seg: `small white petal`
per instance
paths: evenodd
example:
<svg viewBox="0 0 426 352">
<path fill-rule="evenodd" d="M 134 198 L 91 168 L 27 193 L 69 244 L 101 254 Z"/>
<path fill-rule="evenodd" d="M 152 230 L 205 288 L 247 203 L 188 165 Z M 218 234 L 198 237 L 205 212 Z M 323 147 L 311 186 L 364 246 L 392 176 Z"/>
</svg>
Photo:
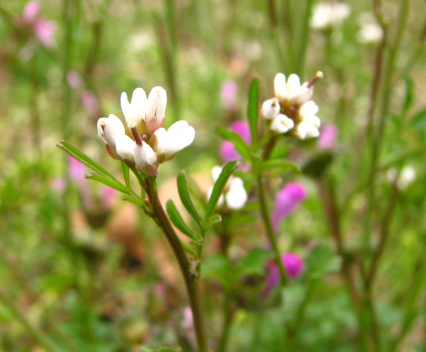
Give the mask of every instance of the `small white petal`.
<svg viewBox="0 0 426 352">
<path fill-rule="evenodd" d="M 312 87 L 314 86 L 309 87 L 307 86 L 308 84 L 306 81 L 300 88 L 297 92 L 293 98 L 297 104 L 302 104 L 306 102 L 312 97 L 314 88 Z"/>
<path fill-rule="evenodd" d="M 115 141 L 117 154 L 124 160 L 133 162 L 134 160 L 134 149 L 136 144 L 131 138 L 124 134 L 119 136 L 118 136 Z"/>
<path fill-rule="evenodd" d="M 284 114 L 279 114 L 272 122 L 271 126 L 271 130 L 278 133 L 282 134 L 287 132 L 294 127 L 294 122 Z"/>
<path fill-rule="evenodd" d="M 146 121 L 148 129 L 152 132 L 161 127 L 164 121 L 167 102 L 167 94 L 165 89 L 161 87 L 157 86 L 152 89 L 148 97 L 147 104 L 146 117 Z"/>
<path fill-rule="evenodd" d="M 318 117 L 314 115 L 312 115 L 304 117 L 302 121 L 304 122 L 313 125 L 317 130 L 321 125 L 321 121 Z"/>
<path fill-rule="evenodd" d="M 144 172 L 147 166 L 149 165 L 153 165 L 157 160 L 156 154 L 153 150 L 148 144 L 143 141 L 142 146 L 138 145 L 134 145 L 134 155 L 136 167 L 137 170 Z"/>
<path fill-rule="evenodd" d="M 156 151 L 160 154 L 170 157 L 191 144 L 195 137 L 195 131 L 193 127 L 189 126 L 186 121 L 182 120 L 175 123 L 166 131 L 162 128 L 156 130 L 155 135 L 157 139 L 157 146 Z"/>
<path fill-rule="evenodd" d="M 234 177 L 230 183 L 228 192 L 225 195 L 226 204 L 230 209 L 235 210 L 241 209 L 246 203 L 248 198 L 247 193 L 244 187 L 243 182 L 240 178 Z"/>
<path fill-rule="evenodd" d="M 280 110 L 280 106 L 278 101 L 276 98 L 272 98 L 265 101 L 262 105 L 262 114 L 264 118 L 269 120 L 273 119 L 279 114 Z"/>
<path fill-rule="evenodd" d="M 104 142 L 109 144 L 113 148 L 115 148 L 115 140 L 117 137 L 125 134 L 125 130 L 123 125 L 120 119 L 114 115 L 110 114 L 107 118 L 100 118 L 97 123 L 98 135 Z"/>
<path fill-rule="evenodd" d="M 130 104 L 126 93 L 124 91 L 121 96 L 121 105 L 123 113 L 128 124 L 129 123 L 133 123 L 137 126 L 141 121 L 145 119 L 145 117 L 147 106 L 147 98 L 145 92 L 142 88 L 136 88 L 133 93 L 131 102 Z"/>
<path fill-rule="evenodd" d="M 409 165 L 410 166 L 406 166 L 401 170 L 397 183 L 397 187 L 402 190 L 406 189 L 416 178 L 416 172 L 413 166 Z"/>
<path fill-rule="evenodd" d="M 298 91 L 299 90 L 301 85 L 299 76 L 295 74 L 291 74 L 288 79 L 287 84 L 287 91 L 291 94 Z"/>
<path fill-rule="evenodd" d="M 304 117 L 317 114 L 319 110 L 319 108 L 315 103 L 313 100 L 309 101 L 300 106 L 299 111 L 299 115 L 303 117 Z"/>
<path fill-rule="evenodd" d="M 278 99 L 283 100 L 287 99 L 287 91 L 286 78 L 284 74 L 283 73 L 279 73 L 275 76 L 274 83 L 274 89 L 275 95 Z"/>
<path fill-rule="evenodd" d="M 296 129 L 296 135 L 301 139 L 314 138 L 319 136 L 319 132 L 318 128 L 314 125 L 303 120 L 303 121 L 299 123 Z"/>
</svg>

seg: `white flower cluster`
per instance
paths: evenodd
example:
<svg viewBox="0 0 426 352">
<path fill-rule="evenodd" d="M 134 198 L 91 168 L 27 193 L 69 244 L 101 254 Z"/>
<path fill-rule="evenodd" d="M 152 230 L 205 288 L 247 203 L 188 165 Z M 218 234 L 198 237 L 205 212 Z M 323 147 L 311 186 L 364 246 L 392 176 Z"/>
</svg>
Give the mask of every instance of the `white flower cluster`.
<svg viewBox="0 0 426 352">
<path fill-rule="evenodd" d="M 310 99 L 313 94 L 313 86 L 316 81 L 323 76 L 322 72 L 317 72 L 317 74 L 307 82 L 301 84 L 300 79 L 296 74 L 292 74 L 286 79 L 285 74 L 279 73 L 275 76 L 274 85 L 274 97 L 265 101 L 262 106 L 261 113 L 264 118 L 271 121 L 270 127 L 275 133 L 282 134 L 292 131 L 293 134 L 301 139 L 313 138 L 319 136 L 319 129 L 321 122 L 316 115 L 319 109 L 317 105 Z"/>
<path fill-rule="evenodd" d="M 313 10 L 313 14 L 310 23 L 311 27 L 315 29 L 320 30 L 334 29 L 340 26 L 343 21 L 350 15 L 351 9 L 349 5 L 344 3 L 334 2 L 323 2 L 316 5 Z"/>
<path fill-rule="evenodd" d="M 228 181 L 223 192 L 218 201 L 217 206 L 220 207 L 225 207 L 232 210 L 237 210 L 243 208 L 246 203 L 248 199 L 248 196 L 244 186 L 243 180 L 237 177 L 231 176 Z M 212 174 L 211 174 L 213 182 L 216 182 L 222 170 L 221 166 L 215 166 L 212 170 Z M 212 186 L 207 193 L 208 199 L 209 199 L 213 190 Z"/>
<path fill-rule="evenodd" d="M 381 41 L 383 37 L 384 33 L 383 34 L 383 29 L 371 13 L 365 13 L 360 16 L 359 21 L 360 29 L 357 35 L 358 41 L 363 44 L 375 44 Z"/>
<path fill-rule="evenodd" d="M 169 160 L 179 151 L 192 143 L 195 136 L 195 130 L 185 121 L 179 121 L 170 126 L 168 130 L 163 128 L 167 101 L 166 91 L 161 87 L 154 87 L 148 97 L 142 87 L 134 90 L 130 103 L 126 93 L 121 94 L 121 106 L 126 122 L 125 126 L 118 117 L 112 114 L 107 117 L 100 118 L 97 123 L 98 136 L 106 145 L 107 150 L 113 158 L 122 160 L 130 166 L 145 174 L 156 175 L 159 163 Z"/>
</svg>

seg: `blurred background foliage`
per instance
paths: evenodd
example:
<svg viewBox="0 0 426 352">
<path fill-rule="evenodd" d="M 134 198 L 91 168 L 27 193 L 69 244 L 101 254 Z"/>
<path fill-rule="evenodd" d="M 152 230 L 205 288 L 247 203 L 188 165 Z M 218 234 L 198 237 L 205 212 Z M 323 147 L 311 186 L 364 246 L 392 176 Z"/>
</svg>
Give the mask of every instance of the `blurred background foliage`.
<svg viewBox="0 0 426 352">
<path fill-rule="evenodd" d="M 322 123 L 338 125 L 339 135 L 332 162 L 327 169 L 336 191 L 349 257 L 359 257 L 366 209 L 365 189 L 368 179 L 369 156 L 364 143 L 378 44 L 363 44 L 358 41 L 359 16 L 374 9 L 370 1 L 351 1 L 351 14 L 338 30 L 307 32 L 306 55 L 301 55 L 309 0 L 292 2 L 293 37 L 286 36 L 285 1 L 210 0 L 149 1 L 135 0 L 41 0 L 39 15 L 54 24 L 53 44 L 44 45 L 20 20 L 27 1 L 0 1 L 0 297 L 0 351 L 45 351 L 50 343 L 53 351 L 139 351 L 140 345 L 173 346 L 191 338 L 185 317 L 186 300 L 175 264 L 158 230 L 143 214 L 114 196 L 107 199 L 103 187 L 74 178 L 70 173 L 70 162 L 55 145 L 58 140 L 68 139 L 113 173 L 120 174 L 119 166 L 110 159 L 96 135 L 96 120 L 111 113 L 121 117 L 119 95 L 140 86 L 147 90 L 159 84 L 169 93 L 168 124 L 179 119 L 187 119 L 197 132 L 195 143 L 162 168 L 159 181 L 164 199 L 175 195 L 174 176 L 184 167 L 205 192 L 211 167 L 220 162 L 218 148 L 221 139 L 213 132 L 216 126 L 228 127 L 236 118 L 245 118 L 249 80 L 260 76 L 260 100 L 272 96 L 273 78 L 277 72 L 298 73 L 305 82 L 320 69 L 325 75 L 314 89 Z M 369 211 L 374 224 L 379 227 L 388 202 L 395 202 L 395 208 L 388 222 L 391 230 L 374 291 L 377 317 L 387 347 L 402 330 L 405 336 L 396 346 L 405 351 L 426 350 L 426 297 L 424 293 L 426 224 L 424 198 L 426 191 L 424 154 L 426 124 L 424 50 L 425 1 L 412 0 L 392 83 L 392 94 L 376 186 L 377 206 Z M 264 302 L 257 298 L 264 279 L 264 257 L 254 261 L 254 269 L 235 277 L 238 297 L 229 345 L 229 351 L 281 351 L 281 320 L 292 315 L 309 293 L 309 301 L 297 335 L 301 351 L 358 351 L 356 317 L 338 271 L 341 265 L 330 237 L 324 206 L 317 192 L 317 182 L 301 174 L 309 196 L 297 212 L 285 220 L 280 241 L 282 248 L 299 253 L 305 260 L 305 273 L 300 280 Z M 214 255 L 219 244 L 212 234 L 206 250 L 204 297 L 212 340 L 218 336 L 222 318 L 215 307 L 220 299 L 221 285 L 229 274 L 224 263 Z M 256 218 L 256 206 L 252 203 L 245 212 L 230 216 L 236 246 L 231 249 L 234 259 L 245 257 L 251 248 L 264 246 L 264 236 Z M 392 166 L 399 170 L 410 163 L 417 171 L 417 179 L 393 200 L 391 184 L 385 175 Z M 381 8 L 389 22 L 389 36 L 395 36 L 400 0 L 385 0 Z M 237 87 L 235 106 L 224 106 L 220 88 L 226 80 L 234 81 Z M 279 294 L 285 295 L 286 308 L 277 308 L 276 301 Z M 306 159 L 316 154 L 313 142 L 308 148 Z"/>
</svg>

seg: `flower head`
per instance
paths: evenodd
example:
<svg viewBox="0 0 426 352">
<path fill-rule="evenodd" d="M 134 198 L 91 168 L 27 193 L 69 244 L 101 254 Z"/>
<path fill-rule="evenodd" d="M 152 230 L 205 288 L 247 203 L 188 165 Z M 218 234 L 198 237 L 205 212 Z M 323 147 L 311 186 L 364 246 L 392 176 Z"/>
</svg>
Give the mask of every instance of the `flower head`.
<svg viewBox="0 0 426 352">
<path fill-rule="evenodd" d="M 287 78 L 284 74 L 279 73 L 275 76 L 274 87 L 275 96 L 267 100 L 262 104 L 261 113 L 265 119 L 271 121 L 269 126 L 272 131 L 278 134 L 285 134 L 292 130 L 292 134 L 302 139 L 317 137 L 319 136 L 320 119 L 316 115 L 318 111 L 318 106 L 310 99 L 313 93 L 313 86 L 317 80 L 323 76 L 322 72 L 318 72 L 310 80 L 302 84 L 300 83 L 300 79 L 296 74 L 292 74 Z"/>
<path fill-rule="evenodd" d="M 242 159 L 240 155 L 235 149 L 232 143 L 228 141 L 222 141 L 220 148 L 220 154 L 224 162 Z M 241 120 L 238 120 L 231 124 L 231 129 L 238 134 L 249 144 L 251 143 L 251 137 L 249 124 L 245 121 Z"/>
<path fill-rule="evenodd" d="M 218 201 L 217 207 L 221 207 L 224 206 L 229 209 L 234 210 L 242 209 L 248 200 L 248 196 L 244 186 L 243 180 L 237 177 L 231 176 L 228 181 L 223 192 Z M 214 182 L 216 182 L 222 170 L 221 166 L 215 166 L 212 170 L 212 178 Z M 208 192 L 208 199 L 209 199 L 213 190 L 213 187 L 211 187 Z"/>
<path fill-rule="evenodd" d="M 320 30 L 333 29 L 339 27 L 344 20 L 349 16 L 351 9 L 349 5 L 344 3 L 334 2 L 323 2 L 316 5 L 313 10 L 313 15 L 310 24 L 312 28 Z"/>
<path fill-rule="evenodd" d="M 299 277 L 303 271 L 304 265 L 303 261 L 297 254 L 291 253 L 286 253 L 281 255 L 281 260 L 283 264 L 286 274 L 290 279 L 295 279 Z M 266 286 L 261 295 L 265 299 L 277 285 L 279 283 L 280 279 L 279 271 L 276 263 L 274 260 L 270 260 L 266 266 L 268 274 L 267 279 Z"/>
<path fill-rule="evenodd" d="M 278 231 L 282 219 L 286 217 L 294 211 L 298 206 L 306 197 L 306 192 L 304 188 L 300 183 L 294 182 L 290 182 L 285 185 L 277 194 L 275 200 L 275 205 L 273 214 L 272 219 L 272 224 L 275 231 Z"/>
<path fill-rule="evenodd" d="M 357 38 L 360 43 L 367 44 L 375 44 L 379 42 L 383 37 L 383 29 L 377 22 L 374 17 L 371 13 L 364 13 L 360 18 L 359 23 L 361 27 L 357 34 Z"/>
<path fill-rule="evenodd" d="M 130 103 L 126 93 L 121 94 L 121 105 L 126 121 L 126 129 L 118 117 L 111 115 L 107 118 L 99 118 L 97 126 L 99 138 L 106 144 L 107 150 L 112 157 L 122 160 L 132 167 L 145 174 L 156 175 L 159 163 L 169 160 L 179 151 L 192 143 L 195 136 L 195 130 L 185 121 L 179 121 L 175 123 L 167 130 L 161 127 L 164 123 L 167 98 L 165 89 L 156 86 L 151 92 L 148 98 L 142 88 L 138 88 L 134 91 Z"/>
<path fill-rule="evenodd" d="M 405 190 L 410 184 L 414 182 L 417 176 L 415 168 L 411 165 L 406 165 L 408 166 L 405 166 L 400 170 L 399 175 L 396 168 L 390 168 L 387 174 L 387 177 L 390 182 L 396 182 L 396 185 L 399 190 Z"/>
</svg>

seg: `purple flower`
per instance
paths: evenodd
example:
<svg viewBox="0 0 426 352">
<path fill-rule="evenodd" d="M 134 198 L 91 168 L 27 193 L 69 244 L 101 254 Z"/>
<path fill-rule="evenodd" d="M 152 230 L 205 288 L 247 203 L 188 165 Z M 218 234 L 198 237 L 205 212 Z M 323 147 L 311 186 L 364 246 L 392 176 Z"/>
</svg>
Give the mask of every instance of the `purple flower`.
<svg viewBox="0 0 426 352">
<path fill-rule="evenodd" d="M 234 148 L 233 144 L 229 141 L 225 141 L 221 143 L 220 150 L 220 154 L 224 162 L 226 163 L 230 161 L 242 159 L 240 155 Z M 238 134 L 249 144 L 251 144 L 251 139 L 250 128 L 248 123 L 242 120 L 237 120 L 231 125 L 231 129 Z"/>
<path fill-rule="evenodd" d="M 56 30 L 56 26 L 55 22 L 46 20 L 43 16 L 38 16 L 41 6 L 39 2 L 32 0 L 27 3 L 24 8 L 21 16 L 18 20 L 18 24 L 22 26 L 31 30 L 35 36 L 43 45 L 47 47 L 51 47 L 55 45 L 55 41 L 54 34 Z"/>
<path fill-rule="evenodd" d="M 293 253 L 286 253 L 281 255 L 281 260 L 285 269 L 287 277 L 291 279 L 295 279 L 299 277 L 303 271 L 304 265 L 303 260 L 297 255 Z M 278 284 L 280 280 L 280 276 L 278 268 L 275 261 L 271 259 L 268 263 L 266 267 L 268 272 L 266 286 L 262 292 L 261 297 L 266 298 L 270 293 Z"/>
<path fill-rule="evenodd" d="M 290 182 L 283 187 L 277 194 L 275 200 L 275 205 L 274 212 L 272 218 L 272 224 L 275 231 L 278 231 L 281 220 L 286 217 L 295 210 L 300 203 L 306 198 L 306 192 L 304 188 L 300 183 L 294 182 Z"/>
<path fill-rule="evenodd" d="M 115 189 L 112 188 L 108 186 L 104 186 L 102 189 L 101 198 L 102 204 L 101 204 L 103 208 L 107 209 L 111 209 L 114 207 L 115 197 L 115 193 L 116 193 Z"/>
<path fill-rule="evenodd" d="M 236 105 L 237 95 L 237 89 L 238 89 L 237 85 L 234 81 L 230 80 L 227 80 L 222 83 L 221 90 L 221 103 L 223 107 L 227 110 L 232 110 L 234 109 Z"/>
<path fill-rule="evenodd" d="M 72 88 L 76 88 L 82 84 L 82 82 L 81 78 L 77 72 L 73 71 L 69 71 L 67 74 L 67 79 L 68 85 Z"/>
<path fill-rule="evenodd" d="M 321 131 L 320 136 L 318 140 L 318 148 L 323 150 L 327 150 L 334 149 L 337 137 L 338 131 L 338 127 L 332 124 L 329 124 L 324 126 Z"/>
</svg>

